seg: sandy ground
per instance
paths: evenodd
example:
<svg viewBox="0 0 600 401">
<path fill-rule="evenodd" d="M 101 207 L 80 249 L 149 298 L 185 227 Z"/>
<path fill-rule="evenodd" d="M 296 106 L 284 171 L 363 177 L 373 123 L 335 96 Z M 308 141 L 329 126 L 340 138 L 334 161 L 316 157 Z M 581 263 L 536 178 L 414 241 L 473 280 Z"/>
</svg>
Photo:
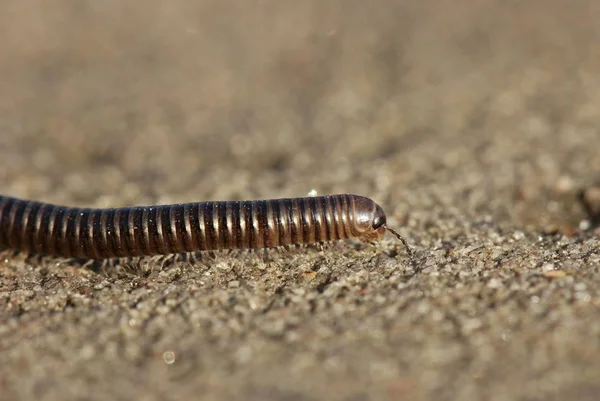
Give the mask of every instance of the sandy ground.
<svg viewBox="0 0 600 401">
<path fill-rule="evenodd" d="M 24 0 L 0 2 L 0 183 L 3 194 L 64 204 L 101 207 L 191 201 L 305 196 L 308 192 L 365 194 L 382 204 L 391 222 L 414 247 L 418 269 L 412 268 L 401 245 L 390 236 L 377 249 L 343 244 L 321 252 L 312 249 L 273 254 L 269 263 L 254 255 L 221 255 L 190 263 L 165 264 L 155 259 L 131 261 L 105 269 L 90 269 L 63 260 L 5 254 L 0 265 L 0 399 L 7 400 L 329 400 L 597 400 L 600 393 L 600 244 L 598 232 L 578 230 L 589 222 L 576 193 L 600 179 L 600 3 L 580 0 L 488 1 L 238 1 L 67 1 Z"/>
</svg>

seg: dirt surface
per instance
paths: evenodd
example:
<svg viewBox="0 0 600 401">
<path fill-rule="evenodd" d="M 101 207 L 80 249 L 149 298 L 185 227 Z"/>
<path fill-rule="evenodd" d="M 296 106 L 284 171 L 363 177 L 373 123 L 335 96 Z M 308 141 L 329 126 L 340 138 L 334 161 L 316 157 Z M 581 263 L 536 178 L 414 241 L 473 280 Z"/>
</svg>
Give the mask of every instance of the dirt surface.
<svg viewBox="0 0 600 401">
<path fill-rule="evenodd" d="M 401 245 L 391 235 L 377 248 L 342 244 L 322 252 L 312 249 L 273 254 L 269 262 L 256 255 L 220 255 L 193 262 L 168 264 L 154 258 L 101 269 L 92 269 L 61 260 L 4 253 L 0 267 L 0 400 L 158 400 L 191 399 L 216 400 L 597 400 L 600 388 L 600 240 L 576 194 L 600 179 L 600 3 L 587 1 L 322 1 L 57 1 L 30 0 L 0 2 L 0 193 L 68 205 L 104 207 L 176 202 L 305 196 L 309 191 L 364 194 L 379 202 L 415 251 L 416 269 L 411 266 Z"/>
</svg>

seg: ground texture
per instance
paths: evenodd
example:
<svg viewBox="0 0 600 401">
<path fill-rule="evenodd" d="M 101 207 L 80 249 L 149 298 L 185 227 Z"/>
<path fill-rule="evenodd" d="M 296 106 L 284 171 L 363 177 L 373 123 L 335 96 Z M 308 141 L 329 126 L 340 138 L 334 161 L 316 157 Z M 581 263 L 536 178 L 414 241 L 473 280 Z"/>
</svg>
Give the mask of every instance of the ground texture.
<svg viewBox="0 0 600 401">
<path fill-rule="evenodd" d="M 131 261 L 105 269 L 82 267 L 63 260 L 4 254 L 0 266 L 0 400 L 159 400 L 182 399 L 227 400 L 597 400 L 600 393 L 600 246 L 598 230 L 580 230 L 592 222 L 577 199 L 578 190 L 596 184 L 600 176 L 600 3 L 578 0 L 488 1 L 244 1 L 26 1 L 0 3 L 0 193 L 69 205 L 102 207 L 191 201 L 305 196 L 309 191 L 363 194 L 378 201 L 415 251 L 416 269 L 411 265 L 402 246 L 390 236 L 377 249 L 346 244 L 322 251 L 311 249 L 272 254 L 271 262 L 253 255 L 221 255 L 191 263 L 164 264 L 156 260 Z"/>
</svg>

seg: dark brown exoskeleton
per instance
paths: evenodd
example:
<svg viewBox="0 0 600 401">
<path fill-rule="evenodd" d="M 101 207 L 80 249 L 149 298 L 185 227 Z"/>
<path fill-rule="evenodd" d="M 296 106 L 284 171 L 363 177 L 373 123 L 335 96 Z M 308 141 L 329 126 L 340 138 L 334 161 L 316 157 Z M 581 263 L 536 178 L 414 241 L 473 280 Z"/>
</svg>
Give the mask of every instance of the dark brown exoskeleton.
<svg viewBox="0 0 600 401">
<path fill-rule="evenodd" d="M 369 198 L 356 195 L 343 194 L 327 196 L 249 201 L 215 201 L 153 206 L 104 209 L 73 208 L 0 196 L 0 247 L 64 257 L 98 259 L 173 254 L 208 250 L 273 248 L 281 246 L 323 243 L 353 238 L 368 242 L 379 241 L 388 230 L 404 243 L 410 256 L 410 249 L 403 237 L 386 225 L 386 217 L 381 207 Z"/>
</svg>

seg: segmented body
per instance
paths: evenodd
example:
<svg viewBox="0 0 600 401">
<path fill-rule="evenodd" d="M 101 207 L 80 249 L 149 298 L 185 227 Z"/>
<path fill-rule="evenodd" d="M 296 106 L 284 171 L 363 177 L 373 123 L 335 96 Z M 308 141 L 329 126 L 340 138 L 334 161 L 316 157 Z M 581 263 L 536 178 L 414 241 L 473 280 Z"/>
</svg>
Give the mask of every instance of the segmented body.
<svg viewBox="0 0 600 401">
<path fill-rule="evenodd" d="M 309 244 L 355 238 L 367 241 L 378 240 L 385 231 L 385 216 L 379 206 L 370 199 L 356 195 L 343 194 L 327 196 L 250 201 L 215 201 L 156 206 L 98 209 L 66 207 L 4 196 L 0 196 L 0 248 L 7 248 L 57 256 L 96 259 L 158 255 L 208 250 L 269 248 L 287 245 Z"/>
</svg>

